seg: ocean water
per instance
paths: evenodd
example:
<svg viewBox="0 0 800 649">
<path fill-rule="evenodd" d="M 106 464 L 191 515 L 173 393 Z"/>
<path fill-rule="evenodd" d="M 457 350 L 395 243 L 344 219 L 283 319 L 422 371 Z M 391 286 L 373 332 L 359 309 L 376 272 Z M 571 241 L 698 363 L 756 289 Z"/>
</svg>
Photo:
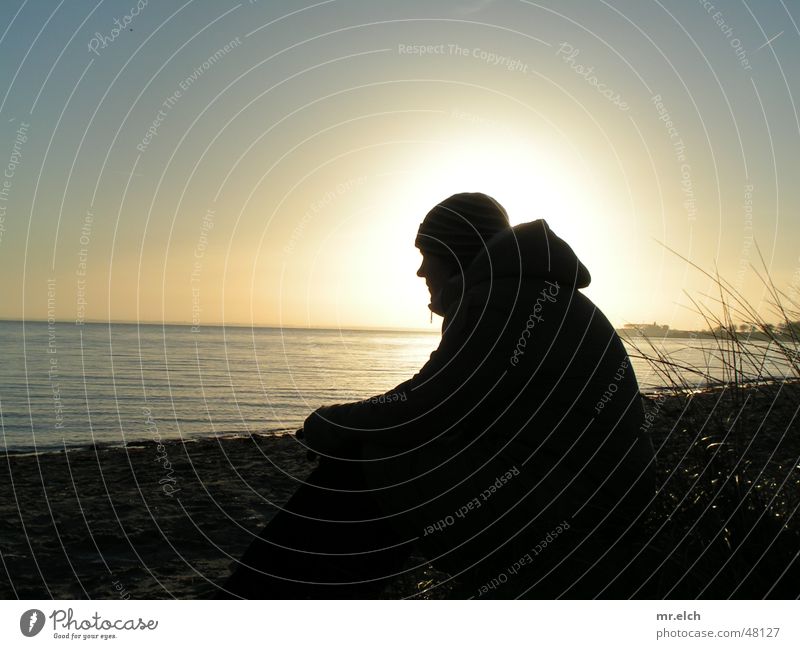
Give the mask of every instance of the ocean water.
<svg viewBox="0 0 800 649">
<path fill-rule="evenodd" d="M 115 445 L 138 441 L 296 430 L 311 411 L 321 405 L 362 399 L 386 391 L 415 374 L 439 343 L 438 333 L 229 327 L 200 327 L 196 334 L 189 326 L 120 324 L 85 324 L 34 322 L 0 322 L 0 450 L 41 451 L 95 443 Z M 712 351 L 697 350 L 698 341 L 664 340 L 664 349 L 686 363 L 707 367 L 712 375 L 719 372 Z M 643 391 L 664 385 L 645 361 L 632 360 Z"/>
<path fill-rule="evenodd" d="M 230 327 L 202 327 L 194 334 L 189 326 L 118 324 L 86 324 L 30 322 L 0 322 L 0 450 L 41 450 L 94 443 L 120 444 L 134 441 L 288 430 L 295 430 L 313 409 L 326 404 L 362 399 L 387 390 L 413 375 L 437 345 L 439 336 L 425 333 Z"/>
</svg>

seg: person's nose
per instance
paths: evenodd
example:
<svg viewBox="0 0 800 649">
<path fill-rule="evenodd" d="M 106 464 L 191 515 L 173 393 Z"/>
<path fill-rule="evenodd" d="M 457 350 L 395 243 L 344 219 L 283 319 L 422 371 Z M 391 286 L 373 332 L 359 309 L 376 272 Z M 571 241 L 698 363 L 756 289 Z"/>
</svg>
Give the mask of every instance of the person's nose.
<svg viewBox="0 0 800 649">
<path fill-rule="evenodd" d="M 416 274 L 419 277 L 425 277 L 425 273 L 424 268 L 425 268 L 425 264 L 424 259 L 417 271 Z"/>
</svg>

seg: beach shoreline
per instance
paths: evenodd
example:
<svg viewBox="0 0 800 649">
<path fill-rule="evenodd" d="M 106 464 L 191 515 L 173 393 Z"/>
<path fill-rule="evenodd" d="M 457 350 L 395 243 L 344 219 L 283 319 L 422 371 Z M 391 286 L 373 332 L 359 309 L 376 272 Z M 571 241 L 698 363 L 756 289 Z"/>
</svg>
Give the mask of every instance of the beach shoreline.
<svg viewBox="0 0 800 649">
<path fill-rule="evenodd" d="M 4 598 L 117 598 L 123 593 L 131 598 L 192 598 L 222 580 L 263 524 L 284 504 L 313 467 L 293 435 L 263 436 L 137 444 L 126 447 L 110 446 L 33 454 L 8 454 L 0 460 L 2 514 L 0 518 L 4 574 L 0 582 L 0 595 Z"/>
<path fill-rule="evenodd" d="M 108 441 L 66 443 L 60 446 L 52 445 L 43 446 L 39 449 L 31 448 L 18 448 L 0 449 L 0 463 L 7 456 L 21 457 L 53 453 L 71 453 L 84 450 L 133 449 L 162 445 L 205 443 L 217 440 L 222 441 L 256 438 L 268 438 L 292 436 L 301 425 L 296 427 L 267 429 L 259 431 L 234 431 L 204 434 L 195 434 L 181 438 L 172 437 L 163 439 L 152 436 L 135 437 L 124 442 Z M 660 400 L 665 397 L 714 395 L 729 389 L 725 384 L 720 383 L 709 385 L 698 385 L 694 387 L 678 388 L 671 386 L 656 387 L 640 391 L 640 396 L 646 401 Z M 794 385 L 799 383 L 796 379 L 775 377 L 738 384 L 737 388 L 743 390 L 763 388 L 776 388 L 782 385 Z"/>
<path fill-rule="evenodd" d="M 189 599 L 208 596 L 225 578 L 259 530 L 284 504 L 317 464 L 307 460 L 304 447 L 288 430 L 196 439 L 131 442 L 124 446 L 103 445 L 50 452 L 0 454 L 0 548 L 2 552 L 0 598 L 116 599 L 167 598 Z M 649 429 L 657 453 L 660 483 L 675 492 L 653 511 L 656 522 L 675 515 L 670 506 L 705 468 L 687 465 L 686 456 L 705 463 L 699 445 L 710 441 L 732 445 L 735 431 L 729 425 L 735 418 L 747 434 L 758 431 L 758 445 L 747 445 L 748 461 L 762 462 L 761 474 L 769 483 L 760 494 L 785 486 L 800 447 L 796 415 L 800 386 L 796 381 L 748 388 L 735 394 L 732 390 L 710 390 L 688 395 L 644 395 Z M 439 596 L 418 563 L 398 583 L 389 596 Z M 799 494 L 790 491 L 780 497 L 780 514 L 789 520 Z M 743 394 L 748 405 L 737 413 Z"/>
</svg>

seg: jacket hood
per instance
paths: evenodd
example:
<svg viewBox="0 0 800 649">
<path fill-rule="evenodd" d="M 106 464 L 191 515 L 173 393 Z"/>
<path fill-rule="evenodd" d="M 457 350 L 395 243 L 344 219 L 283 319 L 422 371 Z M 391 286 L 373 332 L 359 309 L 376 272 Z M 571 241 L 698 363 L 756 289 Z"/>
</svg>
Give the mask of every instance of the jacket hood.
<svg viewBox="0 0 800 649">
<path fill-rule="evenodd" d="M 490 279 L 521 278 L 534 278 L 554 281 L 579 288 L 586 288 L 591 282 L 590 273 L 567 243 L 555 234 L 543 218 L 506 229 L 494 236 L 487 244 L 486 248 L 479 253 L 465 271 L 465 283 L 467 288 Z"/>
<path fill-rule="evenodd" d="M 447 283 L 443 289 L 442 304 L 447 305 L 459 302 L 465 291 L 488 281 L 514 280 L 518 282 L 527 279 L 548 280 L 579 289 L 587 287 L 591 281 L 590 273 L 567 243 L 555 234 L 543 218 L 508 228 L 491 238 L 485 247 L 464 271 L 464 275 L 458 274 Z"/>
</svg>

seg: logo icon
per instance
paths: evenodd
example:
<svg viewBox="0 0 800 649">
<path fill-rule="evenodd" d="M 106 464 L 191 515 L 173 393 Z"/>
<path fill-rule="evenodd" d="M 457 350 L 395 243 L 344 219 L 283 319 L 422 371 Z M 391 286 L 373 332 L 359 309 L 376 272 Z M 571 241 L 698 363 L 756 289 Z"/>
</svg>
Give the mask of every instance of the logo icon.
<svg viewBox="0 0 800 649">
<path fill-rule="evenodd" d="M 20 621 L 20 629 L 23 635 L 27 637 L 32 637 L 38 634 L 42 629 L 45 623 L 45 616 L 43 612 L 37 609 L 31 609 L 22 614 Z"/>
</svg>

